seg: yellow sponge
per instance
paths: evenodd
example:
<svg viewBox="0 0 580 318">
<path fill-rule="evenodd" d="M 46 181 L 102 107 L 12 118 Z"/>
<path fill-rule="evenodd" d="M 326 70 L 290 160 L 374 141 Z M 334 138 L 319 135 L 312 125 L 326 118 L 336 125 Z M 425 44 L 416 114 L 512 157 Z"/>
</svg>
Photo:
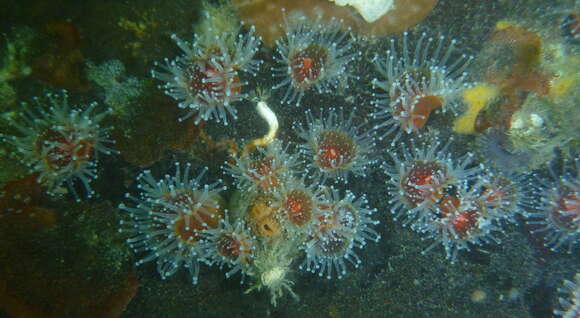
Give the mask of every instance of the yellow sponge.
<svg viewBox="0 0 580 318">
<path fill-rule="evenodd" d="M 456 120 L 454 124 L 454 131 L 458 133 L 470 134 L 475 132 L 475 123 L 478 113 L 498 95 L 497 87 L 486 84 L 479 84 L 474 87 L 469 89 L 464 93 L 463 98 L 468 107 L 467 111 Z"/>
</svg>

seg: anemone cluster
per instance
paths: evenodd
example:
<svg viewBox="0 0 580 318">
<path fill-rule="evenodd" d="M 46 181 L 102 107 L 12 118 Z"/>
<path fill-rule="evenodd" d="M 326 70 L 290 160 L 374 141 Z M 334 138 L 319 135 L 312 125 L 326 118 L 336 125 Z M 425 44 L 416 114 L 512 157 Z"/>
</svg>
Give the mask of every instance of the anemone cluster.
<svg viewBox="0 0 580 318">
<path fill-rule="evenodd" d="M 455 160 L 447 149 L 451 143 L 442 144 L 436 139 L 431 145 L 417 145 L 413 143 L 410 147 L 402 147 L 402 156 L 392 155 L 391 163 L 387 162 L 382 167 L 389 177 L 388 185 L 395 218 L 403 219 L 403 223 L 435 242 L 422 253 L 425 253 L 440 244 L 444 246 L 447 257 L 453 262 L 457 262 L 459 250 L 468 250 L 474 246 L 482 245 L 490 242 L 501 243 L 496 234 L 502 230 L 502 224 L 514 219 L 516 214 L 525 214 L 526 200 L 529 193 L 525 182 L 516 182 L 513 175 L 509 177 L 494 172 L 481 164 L 475 164 L 471 152 Z"/>
<path fill-rule="evenodd" d="M 253 284 L 248 290 L 269 289 L 273 305 L 286 291 L 295 297 L 289 273 L 296 267 L 329 279 L 343 277 L 349 269 L 362 265 L 360 249 L 381 239 L 377 209 L 370 207 L 367 196 L 346 188 L 355 182 L 372 182 L 387 190 L 389 207 L 395 219 L 432 242 L 423 253 L 442 246 L 451 264 L 461 261 L 460 253 L 499 243 L 506 224 L 523 218 L 534 228 L 531 233 L 545 233 L 545 245 L 556 251 L 565 245 L 571 254 L 580 239 L 580 208 L 579 159 L 571 159 L 561 174 L 511 173 L 492 167 L 484 158 L 480 163 L 472 152 L 458 150 L 454 139 L 428 130 L 431 116 L 445 119 L 463 112 L 470 93 L 477 95 L 475 103 L 483 106 L 481 88 L 468 73 L 473 57 L 459 49 L 458 41 L 436 34 L 406 32 L 388 41 L 386 53 L 377 54 L 365 67 L 374 68 L 377 77 L 372 80 L 372 105 L 356 107 L 333 105 L 317 111 L 305 108 L 305 121 L 296 120 L 292 126 L 296 142 L 276 139 L 277 119 L 267 104 L 273 97 L 261 96 L 258 105 L 276 124 L 269 137 L 248 143 L 239 151 L 235 151 L 221 167 L 225 178 L 205 181 L 207 168 L 197 172 L 188 164 L 175 163 L 175 171 L 160 177 L 147 170 L 138 175 L 136 193 L 128 194 L 119 208 L 126 217 L 119 229 L 128 236 L 127 242 L 139 258 L 137 265 L 155 261 L 160 278 L 166 279 L 182 268 L 188 269 L 193 285 L 199 280 L 200 264 L 226 269 L 226 278 L 241 273 L 242 279 L 249 277 Z M 151 73 L 162 91 L 187 112 L 179 121 L 228 123 L 237 119 L 238 105 L 252 98 L 249 89 L 260 86 L 257 75 L 265 61 L 256 57 L 262 46 L 253 26 L 245 27 L 237 21 L 229 28 L 208 27 L 189 42 L 171 35 L 183 54 L 156 64 Z M 110 154 L 108 129 L 99 125 L 109 111 L 97 112 L 95 103 L 79 109 L 70 106 L 65 92 L 60 96 L 48 94 L 46 104 L 38 100 L 36 109 L 25 108 L 23 122 L 12 124 L 19 135 L 7 138 L 49 192 L 56 192 L 66 183 L 78 199 L 73 181 L 79 179 L 91 196 L 90 180 L 96 177 L 97 153 Z M 353 65 L 366 63 L 354 44 L 358 41 L 338 19 L 312 20 L 304 16 L 287 15 L 284 20 L 282 37 L 276 41 L 268 79 L 281 107 L 310 105 L 314 99 L 348 90 L 362 78 Z M 567 282 L 567 288 L 577 294 L 577 283 Z M 496 91 L 484 100 L 495 98 Z"/>
<path fill-rule="evenodd" d="M 368 202 L 365 195 L 356 195 L 350 191 L 342 191 L 326 183 L 336 175 L 334 169 L 344 169 L 344 167 L 318 167 L 307 162 L 316 162 L 316 157 L 324 157 L 324 162 L 330 163 L 337 157 L 325 150 L 314 153 L 302 152 L 298 155 L 292 153 L 277 140 L 263 148 L 253 153 L 246 153 L 233 158 L 233 163 L 228 164 L 227 171 L 234 176 L 240 196 L 237 205 L 233 206 L 232 216 L 247 226 L 247 231 L 253 234 L 256 249 L 253 255 L 254 261 L 260 266 L 249 266 L 242 273 L 259 278 L 254 288 L 266 287 L 271 291 L 273 303 L 280 296 L 280 288 L 290 289 L 288 284 L 279 284 L 280 280 L 285 281 L 289 271 L 288 266 L 302 251 L 304 259 L 299 267 L 327 278 L 342 277 L 347 273 L 348 264 L 357 267 L 362 263 L 355 251 L 364 247 L 367 241 L 379 241 L 380 235 L 373 227 L 379 223 L 373 217 L 377 210 L 368 207 Z M 342 133 L 351 144 L 357 135 L 350 134 L 335 127 L 328 127 L 316 135 L 325 135 Z M 364 154 L 355 149 L 349 154 L 349 160 L 365 160 Z M 332 152 L 342 153 L 341 145 L 331 140 L 325 147 L 333 148 Z M 300 176 L 301 171 L 300 167 L 310 170 L 313 177 Z M 272 250 L 282 251 L 272 256 Z M 345 179 L 336 179 L 340 182 L 346 183 Z M 277 280 L 271 279 L 276 272 Z"/>
</svg>

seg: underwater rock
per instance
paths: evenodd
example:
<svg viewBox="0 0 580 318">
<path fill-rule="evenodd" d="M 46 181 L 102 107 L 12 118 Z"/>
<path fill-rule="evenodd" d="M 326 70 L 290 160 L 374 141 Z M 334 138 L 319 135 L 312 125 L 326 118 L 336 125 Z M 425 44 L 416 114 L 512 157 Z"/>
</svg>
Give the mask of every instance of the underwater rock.
<svg viewBox="0 0 580 318">
<path fill-rule="evenodd" d="M 138 285 L 136 274 L 129 261 L 129 251 L 123 247 L 121 236 L 110 224 L 115 221 L 116 215 L 110 203 L 106 202 L 95 204 L 70 204 L 65 208 L 66 202 L 56 203 L 46 200 L 33 208 L 35 213 L 42 212 L 53 216 L 53 224 L 49 227 L 38 228 L 25 213 L 18 213 L 3 217 L 0 228 L 0 308 L 14 318 L 40 318 L 81 317 L 86 318 L 119 317 L 128 303 L 136 293 Z"/>
<path fill-rule="evenodd" d="M 147 167 L 162 159 L 167 150 L 180 151 L 190 150 L 203 128 L 204 121 L 197 125 L 191 120 L 178 121 L 182 112 L 167 98 L 159 96 L 144 96 L 141 101 L 139 113 L 125 121 L 116 124 L 112 134 L 117 143 L 116 147 L 120 152 L 122 157 L 129 162 L 140 167 Z"/>
</svg>

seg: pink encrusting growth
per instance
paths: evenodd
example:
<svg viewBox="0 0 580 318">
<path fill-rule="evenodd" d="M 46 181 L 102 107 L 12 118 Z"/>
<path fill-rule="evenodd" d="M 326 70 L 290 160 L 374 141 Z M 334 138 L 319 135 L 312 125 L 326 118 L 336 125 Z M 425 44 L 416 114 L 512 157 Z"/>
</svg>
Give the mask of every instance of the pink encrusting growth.
<svg viewBox="0 0 580 318">
<path fill-rule="evenodd" d="M 262 62 L 253 58 L 260 44 L 260 38 L 254 35 L 254 30 L 252 26 L 247 33 L 241 33 L 239 29 L 236 33 L 216 34 L 211 44 L 203 44 L 196 35 L 191 43 L 187 43 L 174 34 L 171 37 L 185 54 L 172 60 L 166 58 L 162 64 L 156 64 L 159 70 L 155 69 L 151 72 L 153 77 L 165 82 L 161 87 L 166 94 L 178 101 L 178 107 L 190 110 L 180 121 L 195 115 L 195 123 L 212 119 L 228 124 L 228 117 L 237 118 L 237 111 L 233 104 L 246 96 L 241 90 L 245 84 L 240 78 L 240 71 L 254 74 Z"/>
<path fill-rule="evenodd" d="M 65 183 L 70 191 L 77 199 L 80 199 L 74 187 L 74 180 L 80 180 L 88 198 L 94 194 L 90 186 L 91 180 L 96 178 L 97 157 L 98 153 L 109 154 L 116 152 L 105 145 L 114 143 L 106 135 L 111 128 L 101 127 L 101 123 L 110 111 L 97 112 L 98 105 L 94 103 L 88 104 L 85 109 L 70 106 L 67 92 L 63 91 L 61 95 L 55 94 L 47 94 L 45 98 L 34 98 L 35 108 L 23 104 L 24 112 L 22 122 L 12 121 L 11 125 L 19 131 L 22 135 L 5 138 L 9 143 L 13 145 L 23 161 L 31 168 L 31 172 L 38 174 L 38 182 L 46 188 L 48 193 L 56 193 Z"/>
<path fill-rule="evenodd" d="M 313 172 L 313 176 L 319 177 L 323 182 L 330 179 L 347 183 L 349 175 L 366 176 L 367 169 L 376 161 L 372 154 L 375 144 L 373 136 L 362 130 L 362 125 L 355 125 L 354 121 L 357 110 L 353 108 L 347 116 L 342 109 L 330 108 L 326 111 L 321 111 L 320 117 L 314 117 L 311 111 L 306 111 L 307 125 L 294 124 L 294 128 L 305 143 L 301 145 L 301 152 L 307 163 L 308 168 Z"/>
<path fill-rule="evenodd" d="M 390 47 L 387 51 L 385 58 L 377 55 L 374 60 L 375 65 L 382 77 L 373 80 L 374 87 L 378 88 L 383 92 L 374 94 L 376 110 L 372 115 L 377 122 L 374 126 L 382 139 L 396 132 L 391 142 L 393 146 L 403 134 L 411 134 L 418 131 L 426 124 L 432 111 L 440 109 L 444 112 L 448 110 L 455 111 L 457 101 L 466 85 L 467 74 L 465 71 L 472 60 L 471 56 L 458 52 L 456 45 L 457 40 L 448 40 L 444 35 L 434 39 L 423 32 L 414 43 L 409 44 L 409 38 L 416 38 L 405 31 L 402 38 L 402 45 L 398 46 L 395 39 L 390 39 Z"/>
<path fill-rule="evenodd" d="M 306 252 L 306 257 L 300 268 L 330 279 L 335 275 L 339 278 L 343 277 L 347 272 L 347 262 L 357 268 L 362 262 L 355 252 L 355 248 L 362 249 L 368 240 L 377 242 L 381 236 L 371 227 L 379 223 L 370 217 L 377 211 L 367 207 L 368 201 L 364 195 L 358 197 L 348 190 L 343 197 L 338 189 L 326 188 L 326 203 L 321 208 L 323 213 L 319 217 L 302 248 Z"/>
<path fill-rule="evenodd" d="M 136 266 L 155 260 L 157 264 L 157 270 L 163 280 L 172 275 L 182 267 L 188 268 L 193 284 L 197 282 L 199 270 L 199 263 L 208 255 L 202 244 L 203 231 L 217 227 L 224 214 L 223 208 L 220 204 L 219 193 L 226 189 L 217 182 L 210 184 L 201 184 L 205 169 L 195 177 L 190 176 L 190 167 L 188 163 L 183 170 L 177 163 L 175 175 L 165 175 L 161 180 L 156 180 L 150 171 L 144 171 L 138 178 L 138 187 L 141 193 L 137 197 L 127 194 L 127 198 L 133 201 L 132 207 L 121 203 L 118 208 L 128 213 L 129 219 L 121 222 L 121 232 L 129 233 L 131 237 L 126 241 L 137 254 L 145 253 L 144 257 L 137 261 Z"/>
<path fill-rule="evenodd" d="M 286 35 L 281 39 L 276 41 L 279 56 L 275 58 L 280 66 L 272 68 L 273 76 L 283 78 L 278 84 L 274 85 L 273 89 L 286 88 L 281 102 L 299 105 L 307 91 L 316 90 L 319 94 L 332 93 L 341 82 L 348 86 L 347 80 L 356 76 L 350 75 L 347 70 L 348 63 L 352 62 L 359 53 L 355 53 L 347 38 L 348 33 L 342 31 L 340 20 L 332 19 L 328 22 L 312 21 L 304 16 L 285 17 L 283 29 Z"/>
</svg>

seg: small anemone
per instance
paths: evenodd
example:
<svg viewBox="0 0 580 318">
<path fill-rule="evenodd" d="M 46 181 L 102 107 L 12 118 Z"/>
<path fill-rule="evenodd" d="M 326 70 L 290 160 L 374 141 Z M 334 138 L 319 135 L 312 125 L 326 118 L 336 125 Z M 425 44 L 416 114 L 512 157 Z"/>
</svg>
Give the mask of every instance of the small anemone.
<svg viewBox="0 0 580 318">
<path fill-rule="evenodd" d="M 264 288 L 269 289 L 271 300 L 271 304 L 277 307 L 277 302 L 287 291 L 297 302 L 299 298 L 292 288 L 295 283 L 287 277 L 291 272 L 290 266 L 292 262 L 294 252 L 296 245 L 292 240 L 277 240 L 271 245 L 262 246 L 257 252 L 253 263 L 253 267 L 248 271 L 248 275 L 254 277 L 257 281 L 254 285 L 245 291 L 245 294 Z"/>
</svg>

